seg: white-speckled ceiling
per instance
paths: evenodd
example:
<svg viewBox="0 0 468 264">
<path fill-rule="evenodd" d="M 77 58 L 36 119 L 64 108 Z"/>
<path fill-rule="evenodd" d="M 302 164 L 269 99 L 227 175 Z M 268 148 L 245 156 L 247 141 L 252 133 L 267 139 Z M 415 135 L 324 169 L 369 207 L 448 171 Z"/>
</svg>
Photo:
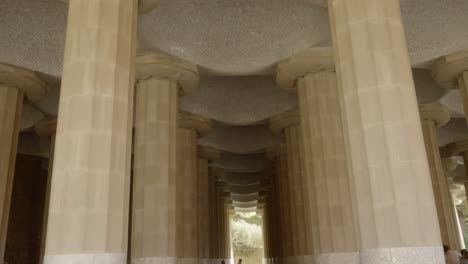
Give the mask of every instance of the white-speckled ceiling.
<svg viewBox="0 0 468 264">
<path fill-rule="evenodd" d="M 200 91 L 181 99 L 181 109 L 205 116 L 224 124 L 237 125 L 237 127 L 217 126 L 213 133 L 200 141 L 202 145 L 213 146 L 228 152 L 241 154 L 257 153 L 280 140 L 269 133 L 266 126 L 243 126 L 257 123 L 283 111 L 297 107 L 295 96 L 278 90 L 274 82 L 274 65 L 279 61 L 309 47 L 331 44 L 326 0 L 160 0 L 156 10 L 140 16 L 138 30 L 139 52 L 156 51 L 161 50 L 198 64 L 202 74 Z M 27 105 L 23 119 L 23 129 L 29 129 L 40 115 L 39 111 L 46 115 L 56 115 L 57 111 L 67 12 L 67 4 L 58 0 L 0 0 L 0 62 L 8 63 L 35 70 L 50 76 L 49 80 L 52 87 L 49 97 L 33 106 Z M 401 6 L 406 28 L 409 49 L 412 62 L 415 68 L 428 68 L 435 58 L 468 47 L 468 0 L 401 0 Z M 436 86 L 427 70 L 415 70 L 414 75 L 419 103 L 430 103 L 438 100 L 452 111 L 455 118 L 464 116 L 458 91 L 445 91 Z M 456 119 L 438 131 L 441 145 L 464 137 L 468 133 L 463 119 Z M 250 163 L 241 161 L 240 155 L 226 154 L 216 166 L 241 170 L 261 168 L 262 159 L 259 155 Z"/>
</svg>

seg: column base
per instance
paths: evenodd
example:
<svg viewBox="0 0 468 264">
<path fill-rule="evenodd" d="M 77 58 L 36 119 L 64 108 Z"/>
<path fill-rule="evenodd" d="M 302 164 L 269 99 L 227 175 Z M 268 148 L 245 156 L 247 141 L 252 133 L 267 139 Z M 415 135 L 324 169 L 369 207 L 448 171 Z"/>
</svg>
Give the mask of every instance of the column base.
<svg viewBox="0 0 468 264">
<path fill-rule="evenodd" d="M 203 259 L 199 259 L 199 263 L 202 264 L 212 264 L 211 260 L 212 262 L 212 260 L 208 258 L 201 258 Z"/>
<path fill-rule="evenodd" d="M 177 264 L 177 258 L 175 257 L 153 257 L 151 258 L 136 258 L 131 260 L 131 264 Z"/>
<path fill-rule="evenodd" d="M 458 251 L 452 250 L 454 251 L 448 251 L 447 262 L 450 263 L 459 264 L 460 262 L 460 252 Z"/>
<path fill-rule="evenodd" d="M 438 246 L 434 247 L 416 247 L 394 248 L 382 248 L 374 249 L 362 250 L 360 254 L 361 264 L 397 264 L 401 263 L 424 264 L 445 264 L 445 258 L 442 246 Z"/>
<path fill-rule="evenodd" d="M 314 262 L 304 262 L 308 264 L 310 264 L 308 263 L 320 264 L 361 264 L 360 260 L 360 256 L 358 252 L 347 252 L 343 253 L 335 253 L 321 254 L 312 258 Z M 308 261 L 310 261 L 310 258 L 308 258 Z"/>
<path fill-rule="evenodd" d="M 55 255 L 45 255 L 43 264 L 126 264 L 127 260 L 127 255 L 123 253 L 110 253 L 106 254 L 77 254 Z"/>
</svg>

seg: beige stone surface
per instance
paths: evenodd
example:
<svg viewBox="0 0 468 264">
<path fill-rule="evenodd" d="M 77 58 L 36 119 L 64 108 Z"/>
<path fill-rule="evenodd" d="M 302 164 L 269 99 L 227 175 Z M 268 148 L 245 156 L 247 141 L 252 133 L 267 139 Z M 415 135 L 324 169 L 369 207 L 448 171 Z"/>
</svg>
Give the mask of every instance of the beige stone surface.
<svg viewBox="0 0 468 264">
<path fill-rule="evenodd" d="M 3 261 L 5 247 L 7 235 L 8 223 L 8 219 L 10 208 L 10 202 L 13 183 L 15 162 L 16 160 L 16 149 L 18 140 L 19 126 L 23 96 L 23 92 L 16 88 L 11 88 L 6 86 L 0 85 L 0 118 L 2 121 L 0 124 L 0 261 Z"/>
<path fill-rule="evenodd" d="M 312 226 L 313 252 L 320 255 L 332 253 L 340 254 L 353 252 L 357 250 L 358 237 L 356 233 L 353 211 L 353 201 L 350 175 L 347 169 L 344 140 L 336 77 L 336 73 L 329 71 L 321 71 L 316 73 L 309 74 L 298 80 L 297 88 L 300 104 L 301 122 L 304 145 L 304 163 L 307 176 L 307 185 L 310 192 L 309 200 Z"/>
<path fill-rule="evenodd" d="M 124 257 L 113 258 L 114 263 L 124 263 L 127 246 L 131 142 L 133 107 L 133 95 L 135 52 L 135 30 L 137 14 L 137 0 L 74 0 L 70 1 L 62 83 L 50 201 L 45 263 L 57 263 L 55 259 L 61 259 L 59 263 L 68 263 L 73 261 L 73 254 L 96 255 L 123 255 Z M 94 263 L 104 263 L 105 259 L 96 257 Z"/>
<path fill-rule="evenodd" d="M 304 181 L 305 174 L 303 170 L 303 159 L 300 147 L 302 144 L 299 122 L 299 116 L 297 112 L 287 112 L 270 119 L 270 129 L 276 133 L 280 132 L 285 138 L 287 174 L 283 175 L 287 182 L 288 204 L 288 208 L 290 211 L 290 230 L 291 234 L 290 238 L 292 243 L 291 256 L 299 258 L 308 254 L 308 237 L 306 233 L 306 207 L 304 201 L 304 193 L 307 189 L 305 188 Z"/>
<path fill-rule="evenodd" d="M 13 181 L 19 130 L 21 121 L 23 102 L 24 97 L 33 102 L 37 101 L 47 95 L 49 88 L 46 83 L 36 72 L 6 64 L 0 63 L 0 119 L 2 121 L 0 125 L 0 261 L 3 261 L 7 233 L 11 194 Z"/>
<path fill-rule="evenodd" d="M 146 80 L 140 80 L 137 85 L 136 92 L 136 118 L 135 123 L 133 204 L 132 259 L 163 257 L 176 257 L 175 240 L 176 229 L 174 223 L 176 219 L 176 180 L 176 143 L 177 87 L 177 82 L 166 79 L 151 78 Z"/>
<path fill-rule="evenodd" d="M 307 228 L 309 243 L 309 255 L 313 254 L 318 258 L 325 258 L 330 254 L 337 254 L 357 252 L 357 236 L 355 228 L 355 220 L 353 216 L 353 198 L 351 194 L 350 175 L 347 169 L 344 139 L 336 76 L 334 68 L 333 53 L 331 48 L 319 48 L 305 51 L 280 63 L 277 70 L 277 79 L 280 86 L 285 89 L 296 91 L 299 99 L 299 104 L 301 127 L 301 140 L 303 141 L 304 179 L 303 183 L 307 190 L 305 194 L 309 227 Z"/>
<path fill-rule="evenodd" d="M 340 102 L 343 118 L 349 168 L 352 174 L 353 195 L 356 199 L 354 212 L 358 226 L 360 250 L 387 248 L 403 248 L 403 250 L 387 250 L 385 254 L 396 259 L 404 254 L 415 254 L 413 261 L 424 263 L 422 259 L 437 255 L 433 263 L 440 263 L 441 251 L 420 251 L 419 248 L 440 248 L 441 241 L 435 204 L 424 146 L 418 109 L 398 0 L 387 0 L 383 1 L 367 0 L 350 1 L 344 0 L 329 0 L 329 8 L 331 20 L 337 70 Z M 384 263 L 383 261 L 371 262 L 379 257 L 384 251 L 372 250 L 366 253 L 366 263 Z"/>
<path fill-rule="evenodd" d="M 199 251 L 198 246 L 199 239 L 198 220 L 198 187 L 197 148 L 198 136 L 207 133 L 211 128 L 211 122 L 207 119 L 187 113 L 178 112 L 177 147 L 176 192 L 177 196 L 176 201 L 176 219 L 177 255 L 179 259 L 197 259 Z"/>
<path fill-rule="evenodd" d="M 450 119 L 450 112 L 444 107 L 440 105 L 426 105 L 428 104 L 419 106 L 424 139 L 431 177 L 438 216 L 441 235 L 443 244 L 448 245 L 453 250 L 458 251 L 463 247 L 460 244 L 458 229 L 457 224 L 458 218 L 455 214 L 455 210 L 452 197 L 447 182 L 447 178 L 441 159 L 439 151 L 439 146 L 436 135 L 436 128 L 445 125 Z"/>
</svg>

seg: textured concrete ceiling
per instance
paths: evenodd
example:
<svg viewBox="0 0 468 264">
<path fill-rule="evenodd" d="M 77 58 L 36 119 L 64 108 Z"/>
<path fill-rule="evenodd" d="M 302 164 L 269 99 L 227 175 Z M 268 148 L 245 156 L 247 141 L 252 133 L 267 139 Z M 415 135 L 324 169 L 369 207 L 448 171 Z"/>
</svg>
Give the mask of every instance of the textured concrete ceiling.
<svg viewBox="0 0 468 264">
<path fill-rule="evenodd" d="M 139 17 L 138 35 L 139 52 L 154 51 L 164 51 L 198 64 L 202 74 L 200 90 L 180 100 L 180 108 L 212 119 L 219 123 L 211 134 L 200 140 L 201 145 L 215 147 L 224 151 L 220 160 L 212 165 L 231 171 L 261 171 L 265 169 L 263 154 L 251 154 L 262 152 L 265 148 L 282 141 L 269 132 L 265 125 L 255 125 L 277 114 L 297 107 L 297 101 L 294 95 L 285 93 L 277 88 L 274 81 L 274 67 L 277 62 L 306 48 L 331 44 L 326 0 L 159 0 L 158 8 Z M 51 92 L 48 97 L 34 105 L 25 105 L 22 121 L 22 129 L 29 130 L 40 117 L 57 114 L 66 21 L 67 4 L 58 0 L 0 0 L 0 61 L 39 71 L 45 75 L 51 86 Z M 463 48 L 468 48 L 468 15 L 468 0 L 402 0 L 401 5 L 407 36 L 410 55 L 414 67 L 427 69 L 435 59 Z M 418 103 L 440 102 L 451 110 L 453 117 L 464 117 L 462 101 L 458 91 L 447 91 L 435 86 L 428 70 L 416 69 L 414 73 Z M 437 131 L 440 145 L 467 138 L 468 132 L 464 119 L 457 118 Z M 26 152 L 43 152 L 36 139 L 25 133 L 19 148 Z"/>
</svg>

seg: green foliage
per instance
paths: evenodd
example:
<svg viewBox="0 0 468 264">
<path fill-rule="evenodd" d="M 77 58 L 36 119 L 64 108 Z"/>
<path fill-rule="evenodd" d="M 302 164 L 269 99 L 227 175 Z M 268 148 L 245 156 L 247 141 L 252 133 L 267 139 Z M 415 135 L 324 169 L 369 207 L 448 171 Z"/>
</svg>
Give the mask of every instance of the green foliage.
<svg viewBox="0 0 468 264">
<path fill-rule="evenodd" d="M 247 257 L 253 255 L 255 252 L 263 247 L 261 220 L 262 219 L 255 215 L 239 215 L 234 216 L 231 224 L 232 234 L 232 243 L 235 254 L 240 256 Z"/>
</svg>

